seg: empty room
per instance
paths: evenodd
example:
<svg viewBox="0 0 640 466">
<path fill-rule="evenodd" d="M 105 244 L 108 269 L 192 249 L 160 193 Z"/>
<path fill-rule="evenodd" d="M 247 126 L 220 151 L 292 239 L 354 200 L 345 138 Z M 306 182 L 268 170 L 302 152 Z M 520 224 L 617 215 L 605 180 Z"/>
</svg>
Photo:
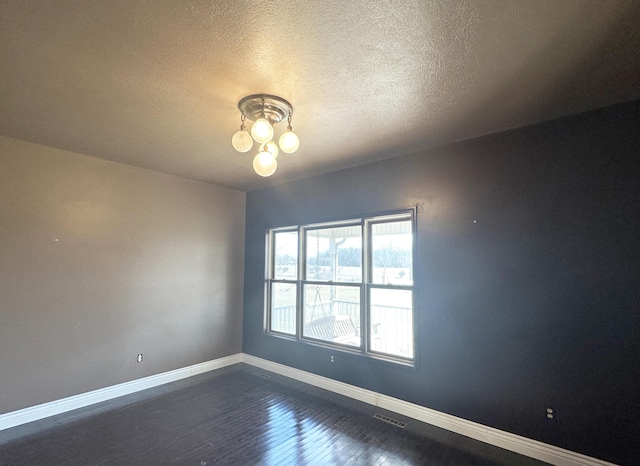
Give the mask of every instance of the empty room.
<svg viewBox="0 0 640 466">
<path fill-rule="evenodd" d="M 138 0 L 0 0 L 0 465 L 287 465 L 636 465 L 640 460 L 640 5 L 637 0 L 434 0 L 430 1 Z"/>
</svg>

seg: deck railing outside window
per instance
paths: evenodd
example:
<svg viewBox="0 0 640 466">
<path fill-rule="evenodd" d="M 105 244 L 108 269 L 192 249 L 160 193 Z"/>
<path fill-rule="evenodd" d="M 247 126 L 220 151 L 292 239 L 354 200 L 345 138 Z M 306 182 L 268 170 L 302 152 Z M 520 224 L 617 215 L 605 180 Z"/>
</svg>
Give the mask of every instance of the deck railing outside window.
<svg viewBox="0 0 640 466">
<path fill-rule="evenodd" d="M 391 306 L 371 306 L 371 351 L 398 355 L 404 357 L 411 357 L 413 353 L 413 317 L 412 308 Z M 361 334 L 359 314 L 361 304 L 352 302 L 338 301 L 313 304 L 316 309 L 308 309 L 307 316 L 313 315 L 317 319 L 330 315 L 348 315 L 354 323 L 359 335 Z M 296 312 L 296 305 L 289 305 L 272 309 L 272 325 L 276 328 L 288 328 L 295 332 Z M 311 323 L 309 319 L 306 323 Z"/>
</svg>

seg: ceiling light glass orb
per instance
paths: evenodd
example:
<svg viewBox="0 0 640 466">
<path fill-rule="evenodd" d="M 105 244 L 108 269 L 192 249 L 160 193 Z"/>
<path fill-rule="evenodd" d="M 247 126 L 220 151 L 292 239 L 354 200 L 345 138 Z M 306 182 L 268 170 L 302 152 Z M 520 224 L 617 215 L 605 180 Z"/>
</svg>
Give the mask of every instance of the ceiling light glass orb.
<svg viewBox="0 0 640 466">
<path fill-rule="evenodd" d="M 299 139 L 297 135 L 289 128 L 283 133 L 279 140 L 280 149 L 286 153 L 294 153 L 299 147 Z"/>
<path fill-rule="evenodd" d="M 242 153 L 249 151 L 253 145 L 253 140 L 251 136 L 248 131 L 241 129 L 233 134 L 232 141 L 233 148 Z"/>
<path fill-rule="evenodd" d="M 253 161 L 253 167 L 256 173 L 261 176 L 266 177 L 270 176 L 276 171 L 277 167 L 277 162 L 274 156 L 270 152 L 266 151 L 260 151 L 256 156 Z"/>
<path fill-rule="evenodd" d="M 272 126 L 266 118 L 260 118 L 256 120 L 251 129 L 251 134 L 254 140 L 259 143 L 262 144 L 269 142 L 273 137 L 274 131 Z"/>
<path fill-rule="evenodd" d="M 273 141 L 269 141 L 268 143 L 260 145 L 259 150 L 259 152 L 262 152 L 266 150 L 266 151 L 271 153 L 275 159 L 276 158 L 277 158 L 279 153 L 279 149 L 277 144 Z"/>
</svg>

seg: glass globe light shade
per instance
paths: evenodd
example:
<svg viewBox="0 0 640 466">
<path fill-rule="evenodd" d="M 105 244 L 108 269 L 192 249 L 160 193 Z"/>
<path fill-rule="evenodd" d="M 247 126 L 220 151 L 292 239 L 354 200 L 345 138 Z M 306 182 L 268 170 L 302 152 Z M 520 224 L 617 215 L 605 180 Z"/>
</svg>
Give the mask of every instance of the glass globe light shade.
<svg viewBox="0 0 640 466">
<path fill-rule="evenodd" d="M 253 161 L 253 167 L 256 173 L 261 176 L 266 177 L 271 176 L 276 170 L 277 166 L 277 162 L 274 156 L 270 152 L 266 151 L 260 151 L 256 156 Z"/>
<path fill-rule="evenodd" d="M 278 145 L 271 141 L 267 142 L 269 143 L 263 144 L 259 147 L 259 152 L 262 152 L 266 150 L 266 151 L 271 153 L 275 159 L 276 158 L 278 157 L 279 151 Z"/>
<path fill-rule="evenodd" d="M 274 130 L 272 126 L 266 118 L 260 118 L 256 120 L 251 129 L 251 134 L 254 140 L 259 143 L 263 144 L 269 142 L 273 137 Z"/>
<path fill-rule="evenodd" d="M 240 129 L 233 135 L 232 140 L 232 144 L 235 150 L 243 153 L 249 151 L 253 145 L 253 141 L 250 135 L 246 130 Z"/>
<path fill-rule="evenodd" d="M 280 149 L 286 153 L 294 153 L 299 147 L 299 138 L 291 129 L 287 129 L 287 131 L 283 133 L 279 140 Z"/>
</svg>

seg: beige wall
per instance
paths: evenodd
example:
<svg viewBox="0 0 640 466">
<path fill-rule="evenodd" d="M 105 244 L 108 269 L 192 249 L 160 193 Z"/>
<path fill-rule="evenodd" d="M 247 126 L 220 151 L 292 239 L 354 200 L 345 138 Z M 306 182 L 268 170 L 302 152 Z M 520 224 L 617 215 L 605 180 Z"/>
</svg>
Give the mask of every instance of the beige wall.
<svg viewBox="0 0 640 466">
<path fill-rule="evenodd" d="M 0 137 L 0 414 L 14 410 L 240 352 L 242 348 L 242 308 L 245 196 L 242 192 L 11 139 Z M 136 364 L 136 354 L 144 353 L 144 362 Z"/>
</svg>

